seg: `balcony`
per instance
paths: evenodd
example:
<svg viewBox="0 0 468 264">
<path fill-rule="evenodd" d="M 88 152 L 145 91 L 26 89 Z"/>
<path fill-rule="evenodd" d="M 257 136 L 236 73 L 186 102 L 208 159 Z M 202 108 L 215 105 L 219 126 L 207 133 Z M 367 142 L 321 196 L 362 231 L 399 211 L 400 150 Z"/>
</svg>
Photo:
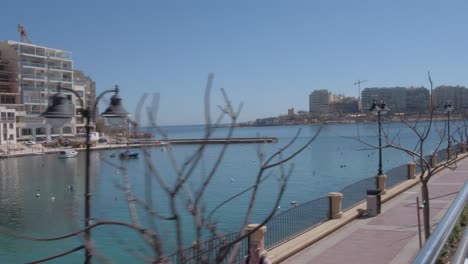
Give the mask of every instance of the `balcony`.
<svg viewBox="0 0 468 264">
<path fill-rule="evenodd" d="M 49 63 L 48 67 L 50 70 L 63 71 L 71 72 L 72 70 L 71 68 L 67 67 L 62 67 L 54 65 L 50 65 Z"/>
<path fill-rule="evenodd" d="M 71 54 L 70 52 L 57 51 L 53 51 L 51 50 L 47 52 L 47 56 L 53 58 L 68 60 L 70 60 L 72 59 Z"/>
<path fill-rule="evenodd" d="M 24 99 L 23 97 L 23 103 L 26 104 L 48 104 L 48 99 L 44 99 L 36 98 L 25 97 Z"/>
<path fill-rule="evenodd" d="M 15 117 L 0 117 L 0 122 L 15 122 Z"/>
<path fill-rule="evenodd" d="M 48 87 L 32 86 L 23 86 L 20 88 L 24 91 L 39 92 L 47 92 L 49 91 Z"/>
<path fill-rule="evenodd" d="M 54 77 L 53 77 L 49 77 L 49 81 L 64 82 L 70 82 L 71 84 L 72 80 L 73 79 L 68 78 Z"/>
<path fill-rule="evenodd" d="M 46 68 L 46 64 L 44 63 L 38 63 L 27 61 L 22 61 L 22 65 L 25 66 L 27 66 L 39 68 Z"/>
<path fill-rule="evenodd" d="M 46 76 L 45 75 L 31 74 L 26 73 L 22 73 L 21 75 L 23 79 L 28 79 L 41 80 L 45 80 L 46 78 Z"/>
<path fill-rule="evenodd" d="M 21 50 L 18 52 L 22 55 L 30 55 L 34 56 L 45 57 L 45 51 L 39 50 L 40 51 L 34 50 Z"/>
</svg>

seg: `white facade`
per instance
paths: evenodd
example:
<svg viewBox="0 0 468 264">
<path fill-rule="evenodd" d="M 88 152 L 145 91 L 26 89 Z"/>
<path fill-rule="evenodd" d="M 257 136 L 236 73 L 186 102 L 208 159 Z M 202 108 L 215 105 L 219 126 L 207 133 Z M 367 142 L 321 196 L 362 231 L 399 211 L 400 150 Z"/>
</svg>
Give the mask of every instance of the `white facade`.
<svg viewBox="0 0 468 264">
<path fill-rule="evenodd" d="M 10 143 L 16 143 L 16 126 L 15 109 L 9 109 L 0 106 L 0 145 L 4 145 Z"/>
<path fill-rule="evenodd" d="M 17 114 L 17 134 L 19 140 L 25 140 L 29 139 L 38 140 L 43 140 L 48 139 L 52 136 L 58 136 L 64 134 L 75 134 L 76 130 L 75 121 L 74 117 L 70 124 L 66 124 L 61 128 L 53 128 L 45 122 L 44 118 L 39 115 L 47 109 L 49 98 L 56 93 L 59 85 L 66 88 L 73 89 L 73 62 L 71 52 L 25 43 L 13 41 L 3 41 L 11 48 L 17 51 L 18 58 L 19 70 L 17 79 L 19 84 L 20 96 L 20 102 L 24 107 L 24 111 Z M 75 101 L 75 96 L 71 93 L 63 91 L 71 100 Z"/>
</svg>

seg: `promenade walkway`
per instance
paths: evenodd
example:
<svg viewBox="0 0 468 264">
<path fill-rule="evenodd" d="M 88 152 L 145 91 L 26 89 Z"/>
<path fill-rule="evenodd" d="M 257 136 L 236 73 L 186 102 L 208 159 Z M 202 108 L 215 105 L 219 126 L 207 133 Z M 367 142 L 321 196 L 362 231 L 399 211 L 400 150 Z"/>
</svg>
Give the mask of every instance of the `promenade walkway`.
<svg viewBox="0 0 468 264">
<path fill-rule="evenodd" d="M 416 197 L 421 197 L 420 192 L 421 184 L 416 185 L 382 205 L 382 213 L 375 217 L 362 216 L 294 255 L 280 263 L 293 263 L 297 264 L 304 263 L 334 264 L 338 263 L 357 264 L 378 264 L 382 263 L 399 264 L 411 263 L 420 250 L 419 243 L 417 221 L 417 210 Z M 444 169 L 434 175 L 429 184 L 430 194 L 431 220 L 431 226 L 433 230 L 444 215 L 459 191 L 463 186 L 464 182 L 468 180 L 468 157 L 456 163 L 456 170 Z M 421 226 L 422 224 L 422 210 L 421 215 Z M 424 233 L 422 237 L 424 244 Z"/>
</svg>

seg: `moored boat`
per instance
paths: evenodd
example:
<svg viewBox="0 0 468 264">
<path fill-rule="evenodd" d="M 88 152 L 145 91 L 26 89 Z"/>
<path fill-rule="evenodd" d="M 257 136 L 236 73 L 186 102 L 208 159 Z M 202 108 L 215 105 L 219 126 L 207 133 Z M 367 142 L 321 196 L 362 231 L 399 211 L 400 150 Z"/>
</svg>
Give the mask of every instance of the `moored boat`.
<svg viewBox="0 0 468 264">
<path fill-rule="evenodd" d="M 129 159 L 138 158 L 138 154 L 139 154 L 138 152 L 130 151 L 131 150 L 127 150 L 119 154 L 119 157 L 122 159 Z"/>
<path fill-rule="evenodd" d="M 78 152 L 76 150 L 70 149 L 69 150 L 65 150 L 60 152 L 59 154 L 59 158 L 63 159 L 70 158 L 77 156 Z"/>
</svg>

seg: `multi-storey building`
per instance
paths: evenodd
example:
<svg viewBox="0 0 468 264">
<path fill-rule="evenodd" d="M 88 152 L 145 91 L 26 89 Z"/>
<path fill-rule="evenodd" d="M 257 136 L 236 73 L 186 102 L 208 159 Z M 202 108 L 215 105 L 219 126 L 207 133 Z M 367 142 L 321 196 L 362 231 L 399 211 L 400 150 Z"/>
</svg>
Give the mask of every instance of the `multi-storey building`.
<svg viewBox="0 0 468 264">
<path fill-rule="evenodd" d="M 411 113 L 423 113 L 428 111 L 429 107 L 429 101 L 430 97 L 429 90 L 423 87 L 411 87 L 406 89 L 406 112 Z"/>
<path fill-rule="evenodd" d="M 402 87 L 394 87 L 392 88 L 365 88 L 362 92 L 362 107 L 363 111 L 369 110 L 371 106 L 374 99 L 378 101 L 384 100 L 387 105 L 392 111 L 397 112 L 402 112 L 406 111 L 406 88 Z"/>
<path fill-rule="evenodd" d="M 334 100 L 334 101 L 330 103 L 330 109 L 329 107 L 330 112 L 335 113 L 355 113 L 359 112 L 359 104 L 357 99 L 353 97 L 341 97 L 337 100 Z"/>
<path fill-rule="evenodd" d="M 0 145 L 17 142 L 16 141 L 16 125 L 15 114 L 16 110 L 14 109 L 9 109 L 5 107 L 0 106 Z"/>
<path fill-rule="evenodd" d="M 73 77 L 74 78 L 73 83 L 74 90 L 80 95 L 83 100 L 83 105 L 81 105 L 78 98 L 75 103 L 77 113 L 76 122 L 77 132 L 84 132 L 85 121 L 79 114 L 79 110 L 84 108 L 90 107 L 91 109 L 94 107 L 96 98 L 96 84 L 94 80 L 87 76 L 81 71 L 75 69 Z M 99 112 L 97 108 L 94 114 Z"/>
<path fill-rule="evenodd" d="M 309 112 L 312 113 L 328 113 L 329 111 L 330 98 L 330 94 L 327 90 L 323 89 L 321 90 L 316 90 L 311 93 L 309 97 Z"/>
<path fill-rule="evenodd" d="M 0 83 L 0 91 L 4 91 L 0 96 L 0 106 L 3 106 L 16 109 L 17 132 L 16 134 L 19 140 L 32 139 L 45 139 L 51 135 L 68 134 L 73 134 L 76 132 L 75 119 L 61 128 L 53 128 L 45 122 L 44 118 L 40 117 L 41 113 L 46 110 L 49 99 L 56 92 L 59 85 L 68 88 L 73 88 L 73 63 L 71 52 L 37 45 L 7 40 L 0 43 L 0 59 L 2 62 L 8 60 L 8 65 L 12 65 L 16 63 L 16 67 L 8 66 L 12 73 L 9 79 L 9 84 L 4 84 Z M 74 94 L 65 92 L 71 101 L 74 99 Z"/>
<path fill-rule="evenodd" d="M 456 111 L 463 111 L 468 108 L 468 89 L 463 86 L 437 86 L 433 91 L 433 105 L 436 109 L 441 110 L 444 106 L 446 102 L 450 102 Z"/>
</svg>

